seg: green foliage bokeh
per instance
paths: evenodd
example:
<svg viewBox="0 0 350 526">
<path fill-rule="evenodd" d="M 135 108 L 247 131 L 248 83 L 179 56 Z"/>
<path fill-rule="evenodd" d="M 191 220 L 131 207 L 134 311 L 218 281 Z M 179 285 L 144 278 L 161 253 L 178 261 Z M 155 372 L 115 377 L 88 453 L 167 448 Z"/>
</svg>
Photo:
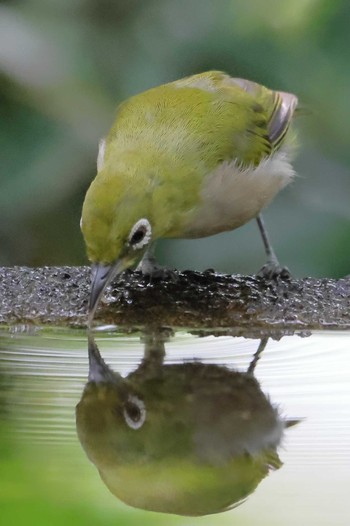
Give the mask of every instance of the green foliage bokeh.
<svg viewBox="0 0 350 526">
<path fill-rule="evenodd" d="M 208 69 L 222 69 L 235 76 L 246 77 L 273 88 L 297 93 L 306 112 L 298 121 L 300 151 L 295 164 L 299 176 L 292 185 L 280 194 L 266 212 L 265 218 L 278 255 L 296 276 L 310 275 L 340 277 L 350 272 L 350 244 L 349 103 L 350 73 L 348 65 L 350 3 L 345 0 L 298 0 L 279 2 L 275 0 L 177 0 L 19 0 L 0 3 L 0 185 L 0 265 L 36 265 L 85 264 L 86 259 L 79 227 L 80 211 L 85 192 L 94 175 L 98 141 L 112 123 L 116 105 L 130 95 L 158 84 Z M 201 269 L 212 268 L 227 272 L 253 273 L 264 263 L 263 249 L 255 225 L 252 223 L 234 232 L 202 240 L 161 242 L 158 250 L 161 260 L 170 266 Z"/>
</svg>

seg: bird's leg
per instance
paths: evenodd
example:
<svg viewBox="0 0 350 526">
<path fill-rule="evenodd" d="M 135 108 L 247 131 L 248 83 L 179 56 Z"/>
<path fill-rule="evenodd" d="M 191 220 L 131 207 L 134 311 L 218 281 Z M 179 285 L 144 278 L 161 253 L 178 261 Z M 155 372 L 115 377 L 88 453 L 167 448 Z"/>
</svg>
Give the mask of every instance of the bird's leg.
<svg viewBox="0 0 350 526">
<path fill-rule="evenodd" d="M 269 238 L 263 219 L 262 215 L 260 213 L 256 218 L 259 229 L 263 242 L 265 250 L 267 257 L 267 261 L 263 267 L 260 270 L 257 275 L 264 278 L 269 279 L 274 279 L 278 277 L 285 278 L 290 278 L 290 270 L 286 267 L 282 267 L 279 262 L 271 244 Z"/>
<path fill-rule="evenodd" d="M 153 276 L 157 274 L 162 271 L 163 267 L 157 263 L 154 253 L 155 249 L 155 243 L 152 243 L 147 249 L 142 259 L 138 265 L 137 270 L 141 271 L 143 275 L 148 276 Z"/>
<path fill-rule="evenodd" d="M 174 271 L 166 268 L 159 264 L 156 260 L 154 253 L 155 247 L 155 243 L 152 243 L 150 247 L 146 251 L 142 259 L 138 265 L 137 270 L 141 271 L 143 275 L 148 277 L 151 279 L 164 279 L 169 278 L 175 280 L 176 276 Z"/>
<path fill-rule="evenodd" d="M 257 350 L 254 355 L 252 360 L 248 368 L 247 373 L 253 375 L 257 364 L 259 359 L 260 359 L 262 353 L 266 347 L 269 338 L 270 337 L 266 336 L 261 338 L 260 343 Z"/>
<path fill-rule="evenodd" d="M 164 329 L 148 330 L 146 329 L 141 339 L 144 344 L 144 355 L 142 361 L 137 370 L 147 371 L 149 376 L 154 376 L 159 378 L 159 372 L 164 363 L 165 355 L 165 342 L 168 341 L 170 336 L 173 335 L 172 331 Z"/>
</svg>

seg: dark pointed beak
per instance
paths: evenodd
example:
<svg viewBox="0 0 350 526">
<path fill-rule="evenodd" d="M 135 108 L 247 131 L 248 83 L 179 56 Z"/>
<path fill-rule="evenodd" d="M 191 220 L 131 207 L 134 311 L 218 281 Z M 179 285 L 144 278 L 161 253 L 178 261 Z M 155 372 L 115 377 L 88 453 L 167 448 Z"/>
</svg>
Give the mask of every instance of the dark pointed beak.
<svg viewBox="0 0 350 526">
<path fill-rule="evenodd" d="M 103 293 L 105 289 L 115 276 L 120 273 L 124 269 L 124 265 L 122 260 L 118 260 L 115 264 L 111 265 L 95 264 L 92 265 L 91 288 L 89 305 L 88 324 L 89 328 L 91 326 L 95 312 Z"/>
<path fill-rule="evenodd" d="M 93 337 L 90 332 L 88 335 L 88 345 L 89 367 L 89 374 L 88 378 L 89 382 L 102 383 L 119 383 L 123 380 L 120 374 L 113 371 L 104 361 L 101 355 Z"/>
</svg>

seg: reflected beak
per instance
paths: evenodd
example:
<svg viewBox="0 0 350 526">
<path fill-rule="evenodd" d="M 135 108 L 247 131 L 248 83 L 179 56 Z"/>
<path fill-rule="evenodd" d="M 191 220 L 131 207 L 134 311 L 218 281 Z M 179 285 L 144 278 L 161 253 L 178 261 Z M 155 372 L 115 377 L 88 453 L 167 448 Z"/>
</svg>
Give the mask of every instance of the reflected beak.
<svg viewBox="0 0 350 526">
<path fill-rule="evenodd" d="M 115 264 L 111 265 L 95 264 L 92 265 L 91 285 L 90 299 L 89 303 L 88 326 L 90 327 L 97 307 L 101 297 L 105 289 L 112 280 L 117 275 L 124 270 L 125 266 L 123 260 L 118 260 Z"/>
<path fill-rule="evenodd" d="M 88 335 L 88 345 L 89 367 L 89 374 L 88 378 L 89 382 L 102 383 L 116 383 L 118 384 L 123 380 L 120 374 L 113 371 L 109 367 L 104 361 L 101 355 L 93 337 L 90 332 Z"/>
</svg>

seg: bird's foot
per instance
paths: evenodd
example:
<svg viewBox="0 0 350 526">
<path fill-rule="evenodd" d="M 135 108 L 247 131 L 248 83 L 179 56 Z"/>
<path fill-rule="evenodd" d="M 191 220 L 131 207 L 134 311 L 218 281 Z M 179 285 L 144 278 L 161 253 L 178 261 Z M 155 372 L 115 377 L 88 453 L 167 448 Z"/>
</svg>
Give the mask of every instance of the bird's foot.
<svg viewBox="0 0 350 526">
<path fill-rule="evenodd" d="M 151 280 L 156 279 L 154 280 L 161 279 L 174 281 L 178 280 L 175 271 L 167 268 L 157 263 L 156 259 L 152 256 L 146 254 L 139 264 L 137 270 L 141 271 L 143 275 L 147 277 Z"/>
<path fill-rule="evenodd" d="M 257 274 L 258 277 L 263 278 L 269 280 L 275 280 L 279 278 L 286 280 L 291 279 L 291 274 L 288 268 L 281 266 L 277 259 L 275 260 L 270 260 L 266 262 L 266 263 L 260 270 Z"/>
</svg>

